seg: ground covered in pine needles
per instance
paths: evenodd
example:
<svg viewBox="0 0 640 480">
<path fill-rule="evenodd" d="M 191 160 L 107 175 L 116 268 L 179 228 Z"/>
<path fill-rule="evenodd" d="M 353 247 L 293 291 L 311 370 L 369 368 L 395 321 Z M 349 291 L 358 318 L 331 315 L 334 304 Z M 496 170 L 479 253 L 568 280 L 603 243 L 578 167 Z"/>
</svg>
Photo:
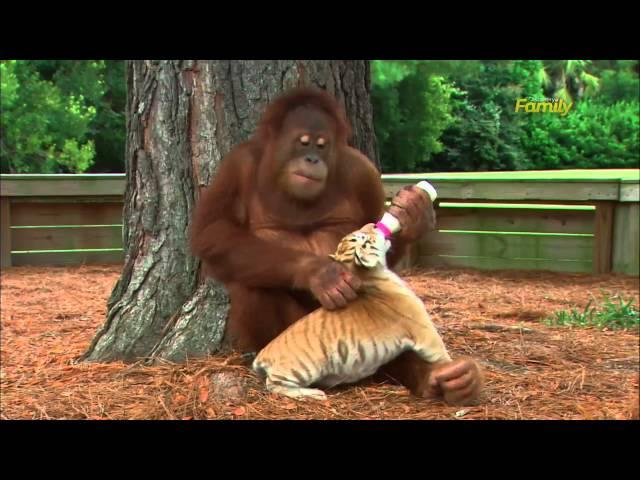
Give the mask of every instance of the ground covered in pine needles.
<svg viewBox="0 0 640 480">
<path fill-rule="evenodd" d="M 439 401 L 413 398 L 402 386 L 374 382 L 330 390 L 327 402 L 297 402 L 267 393 L 251 371 L 223 357 L 195 360 L 182 365 L 73 364 L 73 360 L 84 352 L 106 315 L 106 301 L 120 273 L 119 266 L 84 266 L 63 268 L 14 267 L 1 271 L 1 324 L 0 415 L 2 419 L 461 419 L 637 419 L 638 397 L 639 341 L 638 330 L 614 331 L 575 327 L 546 325 L 544 319 L 555 311 L 585 306 L 591 297 L 599 297 L 603 292 L 639 302 L 639 279 L 612 275 L 601 276 L 527 272 L 481 272 L 469 270 L 418 270 L 405 272 L 403 276 L 425 302 L 453 356 L 472 356 L 482 364 L 486 375 L 486 389 L 477 407 L 451 407 Z"/>
</svg>

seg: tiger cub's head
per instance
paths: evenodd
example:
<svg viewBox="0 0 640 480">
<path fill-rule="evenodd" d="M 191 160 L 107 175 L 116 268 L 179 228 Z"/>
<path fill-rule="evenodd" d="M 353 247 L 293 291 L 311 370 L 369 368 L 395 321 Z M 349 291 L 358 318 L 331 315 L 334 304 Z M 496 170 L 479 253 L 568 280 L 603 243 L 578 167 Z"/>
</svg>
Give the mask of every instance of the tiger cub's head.
<svg viewBox="0 0 640 480">
<path fill-rule="evenodd" d="M 329 255 L 332 259 L 345 264 L 351 264 L 369 269 L 373 269 L 379 266 L 386 269 L 386 254 L 390 247 L 390 243 L 378 229 L 376 229 L 374 224 L 368 224 L 360 229 L 345 236 L 338 245 L 335 254 Z"/>
</svg>

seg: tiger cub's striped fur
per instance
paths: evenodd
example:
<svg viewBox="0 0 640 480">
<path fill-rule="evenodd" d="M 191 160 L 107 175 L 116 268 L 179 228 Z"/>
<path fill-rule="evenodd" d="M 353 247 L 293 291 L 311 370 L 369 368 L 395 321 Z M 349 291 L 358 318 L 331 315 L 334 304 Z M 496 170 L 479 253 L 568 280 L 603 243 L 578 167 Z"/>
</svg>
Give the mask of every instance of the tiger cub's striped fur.
<svg viewBox="0 0 640 480">
<path fill-rule="evenodd" d="M 330 311 L 320 308 L 294 323 L 259 352 L 253 363 L 253 370 L 266 377 L 266 386 L 269 391 L 295 398 L 310 397 L 316 399 L 326 399 L 324 391 L 310 386 L 328 388 L 343 383 L 352 383 L 375 373 L 377 369 L 407 350 L 413 350 L 426 362 L 437 362 L 451 359 L 422 302 L 395 273 L 386 267 L 386 253 L 390 245 L 371 223 L 344 237 L 332 258 L 346 265 L 358 274 L 363 284 L 358 297 L 343 309 Z"/>
</svg>

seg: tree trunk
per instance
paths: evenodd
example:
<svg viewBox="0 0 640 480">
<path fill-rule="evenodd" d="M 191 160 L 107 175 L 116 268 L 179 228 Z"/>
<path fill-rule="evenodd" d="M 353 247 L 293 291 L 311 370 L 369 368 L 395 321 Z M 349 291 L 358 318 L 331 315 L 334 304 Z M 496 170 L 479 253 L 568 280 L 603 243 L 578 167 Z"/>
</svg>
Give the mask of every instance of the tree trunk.
<svg viewBox="0 0 640 480">
<path fill-rule="evenodd" d="M 229 306 L 226 291 L 218 282 L 201 278 L 199 261 L 190 254 L 188 244 L 188 228 L 192 209 L 201 188 L 210 183 L 223 156 L 252 133 L 265 106 L 281 92 L 293 86 L 313 84 L 328 90 L 343 103 L 354 130 L 353 144 L 375 161 L 376 148 L 370 99 L 370 73 L 368 61 L 127 61 L 127 144 L 126 151 L 127 181 L 124 211 L 124 239 L 126 252 L 123 270 L 109 300 L 106 321 L 80 360 L 95 361 L 127 361 L 164 359 L 176 362 L 213 353 L 220 347 Z"/>
</svg>

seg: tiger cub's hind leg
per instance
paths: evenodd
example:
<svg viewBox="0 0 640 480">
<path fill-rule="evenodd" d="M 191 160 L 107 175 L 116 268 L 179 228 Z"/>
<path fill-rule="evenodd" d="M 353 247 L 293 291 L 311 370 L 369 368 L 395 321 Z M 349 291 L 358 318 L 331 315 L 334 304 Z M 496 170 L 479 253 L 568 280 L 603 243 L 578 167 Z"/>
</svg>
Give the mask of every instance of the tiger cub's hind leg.
<svg viewBox="0 0 640 480">
<path fill-rule="evenodd" d="M 266 380 L 266 387 L 268 391 L 286 396 L 298 400 L 302 400 L 308 398 L 315 400 L 326 400 L 326 396 L 325 392 L 319 389 L 315 389 L 302 387 L 294 381 L 290 380 L 272 380 L 269 376 Z"/>
</svg>

